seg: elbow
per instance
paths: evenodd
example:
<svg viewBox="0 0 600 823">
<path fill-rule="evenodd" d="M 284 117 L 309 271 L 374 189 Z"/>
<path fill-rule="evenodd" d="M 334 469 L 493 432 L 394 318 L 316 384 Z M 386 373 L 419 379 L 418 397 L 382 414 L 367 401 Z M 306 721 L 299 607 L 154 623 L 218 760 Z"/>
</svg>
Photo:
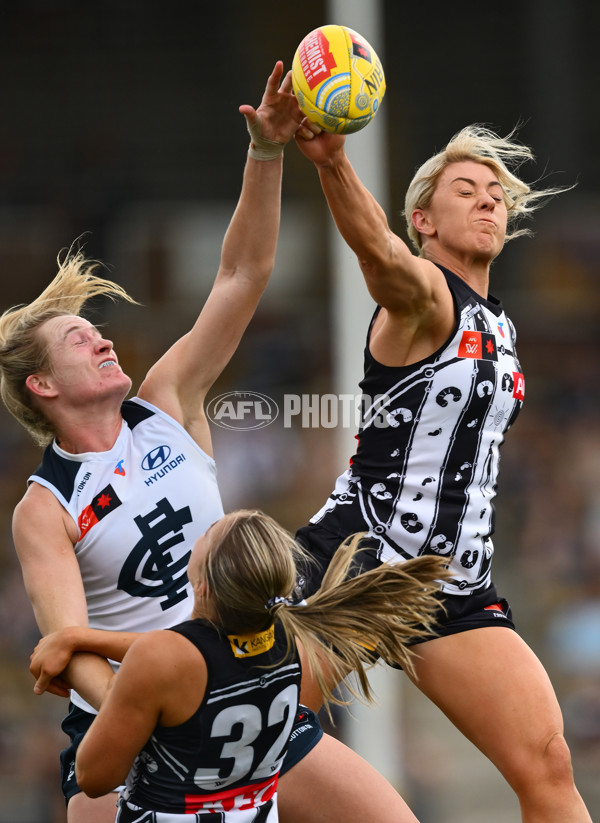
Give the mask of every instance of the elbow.
<svg viewBox="0 0 600 823">
<path fill-rule="evenodd" d="M 97 798 L 115 791 L 115 782 L 111 780 L 102 779 L 102 776 L 98 774 L 96 769 L 86 769 L 76 760 L 75 771 L 75 776 L 79 787 L 85 794 L 91 798 Z"/>
</svg>

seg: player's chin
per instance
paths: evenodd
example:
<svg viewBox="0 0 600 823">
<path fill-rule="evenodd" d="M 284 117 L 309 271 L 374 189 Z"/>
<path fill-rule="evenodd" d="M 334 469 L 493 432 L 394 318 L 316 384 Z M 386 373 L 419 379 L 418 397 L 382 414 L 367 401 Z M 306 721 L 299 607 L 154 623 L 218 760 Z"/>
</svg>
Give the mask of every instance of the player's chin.
<svg viewBox="0 0 600 823">
<path fill-rule="evenodd" d="M 497 231 L 485 230 L 477 235 L 476 243 L 477 251 L 482 255 L 494 259 L 501 252 L 504 245 L 504 235 L 500 236 Z"/>
</svg>

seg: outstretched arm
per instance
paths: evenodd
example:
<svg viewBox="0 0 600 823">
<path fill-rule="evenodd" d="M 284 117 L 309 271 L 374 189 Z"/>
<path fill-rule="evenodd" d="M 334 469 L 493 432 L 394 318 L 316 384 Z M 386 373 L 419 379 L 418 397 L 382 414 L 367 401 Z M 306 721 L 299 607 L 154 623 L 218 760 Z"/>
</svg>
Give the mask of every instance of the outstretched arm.
<svg viewBox="0 0 600 823">
<path fill-rule="evenodd" d="M 414 255 L 404 241 L 391 230 L 384 210 L 359 178 L 346 153 L 344 136 L 321 132 L 318 136 L 306 141 L 300 132 L 295 140 L 303 154 L 314 163 L 332 216 L 341 235 L 356 255 L 371 296 L 383 308 L 376 333 L 372 338 L 372 354 L 388 365 L 403 365 L 426 356 L 436 349 L 450 332 L 454 319 L 452 299 L 441 271 L 430 261 Z"/>
<path fill-rule="evenodd" d="M 389 308 L 400 307 L 410 301 L 415 291 L 423 291 L 427 272 L 433 268 L 429 262 L 416 257 L 400 237 L 391 230 L 385 212 L 358 176 L 346 153 L 344 136 L 322 132 L 309 142 L 299 135 L 296 141 L 301 151 L 315 164 L 323 190 L 336 225 L 347 243 L 356 254 L 370 291 L 376 302 Z"/>
<path fill-rule="evenodd" d="M 224 239 L 220 264 L 214 285 L 196 323 L 190 332 L 175 343 L 150 371 L 139 392 L 140 396 L 160 407 L 180 422 L 205 449 L 209 450 L 210 444 L 203 404 L 207 393 L 234 353 L 263 293 L 274 265 L 280 220 L 282 169 L 282 151 L 299 127 L 303 117 L 292 91 L 290 73 L 283 79 L 283 64 L 278 61 L 269 79 L 262 101 L 257 110 L 247 105 L 241 106 L 240 111 L 246 118 L 252 137 L 252 142 L 244 173 L 240 197 Z"/>
</svg>

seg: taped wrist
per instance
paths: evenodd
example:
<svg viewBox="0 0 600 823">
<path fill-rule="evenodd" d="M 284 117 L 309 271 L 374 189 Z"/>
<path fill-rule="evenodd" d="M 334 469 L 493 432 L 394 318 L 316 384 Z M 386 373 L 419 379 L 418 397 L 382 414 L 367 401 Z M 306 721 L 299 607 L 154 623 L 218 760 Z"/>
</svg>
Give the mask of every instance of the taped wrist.
<svg viewBox="0 0 600 823">
<path fill-rule="evenodd" d="M 266 161 L 274 159 L 280 156 L 283 152 L 284 144 L 264 137 L 263 138 L 261 121 L 259 116 L 255 123 L 252 124 L 246 119 L 247 126 L 251 139 L 250 146 L 248 152 L 249 156 L 260 161 Z"/>
</svg>

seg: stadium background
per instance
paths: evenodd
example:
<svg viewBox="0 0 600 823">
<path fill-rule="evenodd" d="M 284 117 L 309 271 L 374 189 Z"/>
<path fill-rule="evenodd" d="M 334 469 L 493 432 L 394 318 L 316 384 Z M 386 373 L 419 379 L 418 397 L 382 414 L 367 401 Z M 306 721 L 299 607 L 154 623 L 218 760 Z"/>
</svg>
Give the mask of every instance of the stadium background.
<svg viewBox="0 0 600 823">
<path fill-rule="evenodd" d="M 389 0 L 381 3 L 383 42 L 375 43 L 386 72 L 384 152 L 389 172 L 388 212 L 393 229 L 401 233 L 403 194 L 416 166 L 466 123 L 484 122 L 504 134 L 521 121 L 520 139 L 536 148 L 537 163 L 525 171 L 526 178 L 578 187 L 549 204 L 535 219 L 536 239 L 514 241 L 494 266 L 492 286 L 517 324 L 520 356 L 527 378 L 527 403 L 503 450 L 495 574 L 499 586 L 510 599 L 521 630 L 550 672 L 562 703 L 579 786 L 594 817 L 600 817 L 600 460 L 599 395 L 600 123 L 597 93 L 600 6 L 581 0 L 510 0 L 494 8 L 470 1 L 427 9 Z M 87 252 L 108 262 L 111 275 L 146 306 L 100 308 L 123 364 L 138 384 L 147 365 L 192 322 L 214 276 L 222 235 L 237 197 L 248 138 L 238 104 L 258 104 L 267 74 L 278 57 L 289 66 L 300 37 L 328 19 L 326 3 L 143 1 L 5 0 L 0 9 L 0 309 L 34 298 L 53 274 L 56 252 L 85 231 Z M 212 394 L 241 388 L 265 393 L 280 402 L 285 393 L 320 394 L 332 391 L 333 363 L 330 223 L 315 173 L 292 145 L 286 152 L 281 242 L 273 280 L 238 354 Z M 64 743 L 57 725 L 65 706 L 56 697 L 33 698 L 27 658 L 38 637 L 12 545 L 10 515 L 40 454 L 3 409 L 0 425 L 0 823 L 63 823 L 64 813 L 58 789 L 56 752 Z M 399 729 L 389 729 L 404 769 L 397 782 L 422 823 L 519 820 L 515 799 L 486 760 L 398 674 Z M 340 457 L 331 428 L 284 427 L 281 419 L 256 433 L 215 431 L 215 449 L 226 508 L 259 505 L 293 530 L 321 505 L 345 459 Z"/>
</svg>

